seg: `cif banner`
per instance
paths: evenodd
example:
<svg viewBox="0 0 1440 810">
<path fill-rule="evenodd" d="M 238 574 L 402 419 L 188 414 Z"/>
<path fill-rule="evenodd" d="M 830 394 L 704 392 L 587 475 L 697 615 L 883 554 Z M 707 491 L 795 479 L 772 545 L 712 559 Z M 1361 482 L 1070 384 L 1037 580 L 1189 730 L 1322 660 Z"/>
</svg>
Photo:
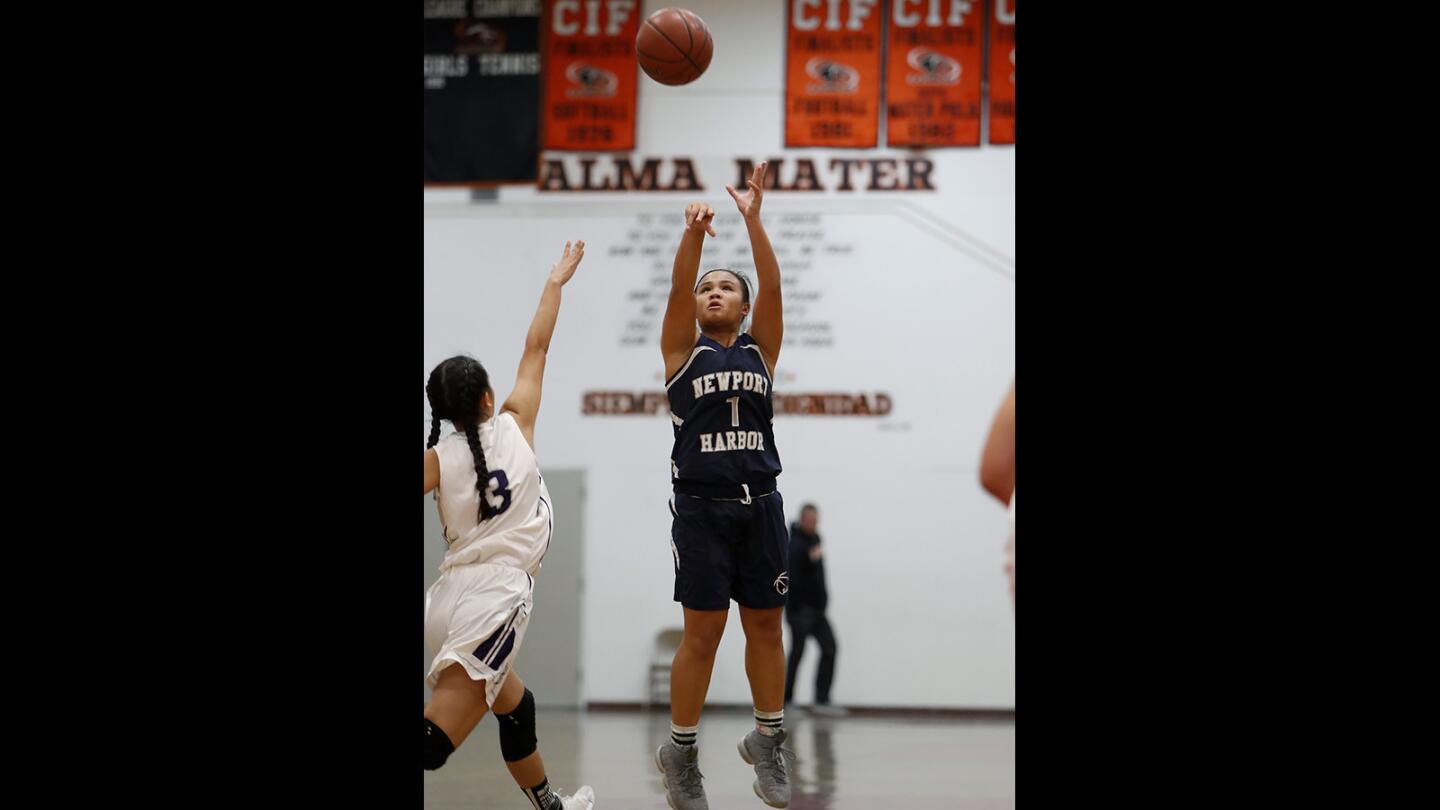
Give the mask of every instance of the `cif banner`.
<svg viewBox="0 0 1440 810">
<path fill-rule="evenodd" d="M 870 148 L 878 146 L 882 53 L 882 5 L 880 0 L 790 0 L 787 4 L 785 140 L 786 147 L 825 147 Z"/>
<path fill-rule="evenodd" d="M 1015 8 L 1017 0 L 990 0 L 993 7 L 991 18 L 989 52 L 989 87 L 990 109 L 989 143 L 994 144 L 1015 144 L 1015 132 L 1016 84 L 1015 79 Z"/>
<path fill-rule="evenodd" d="M 544 0 L 541 25 L 544 96 L 542 108 L 542 143 L 545 150 L 584 151 L 629 151 L 635 147 L 638 67 L 634 50 L 641 11 L 637 0 Z"/>
<path fill-rule="evenodd" d="M 428 184 L 457 184 L 478 185 L 535 180 L 537 171 L 540 76 L 539 34 L 540 0 L 424 0 L 424 181 Z"/>
<path fill-rule="evenodd" d="M 889 28 L 886 79 L 887 143 L 892 146 L 918 147 L 939 146 L 978 146 L 981 142 L 984 0 L 887 0 Z"/>
</svg>

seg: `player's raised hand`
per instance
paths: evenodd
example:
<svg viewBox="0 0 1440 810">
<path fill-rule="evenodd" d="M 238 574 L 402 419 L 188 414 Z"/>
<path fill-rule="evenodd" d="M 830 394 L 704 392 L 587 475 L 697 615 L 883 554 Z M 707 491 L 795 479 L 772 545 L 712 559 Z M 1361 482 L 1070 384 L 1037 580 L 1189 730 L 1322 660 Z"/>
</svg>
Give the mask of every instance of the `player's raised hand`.
<svg viewBox="0 0 1440 810">
<path fill-rule="evenodd" d="M 702 229 L 712 237 L 717 234 L 713 226 L 714 210 L 708 204 L 702 203 L 687 204 L 685 215 L 686 230 Z"/>
<path fill-rule="evenodd" d="M 726 189 L 734 200 L 742 216 L 749 220 L 759 217 L 763 193 L 763 183 L 768 163 L 763 161 L 755 169 L 751 178 L 747 183 L 747 191 L 743 193 L 737 193 L 733 186 L 727 185 Z"/>
<path fill-rule="evenodd" d="M 581 240 L 576 240 L 572 243 L 567 241 L 562 258 L 552 267 L 550 278 L 563 286 L 574 274 L 583 256 L 585 243 Z"/>
</svg>

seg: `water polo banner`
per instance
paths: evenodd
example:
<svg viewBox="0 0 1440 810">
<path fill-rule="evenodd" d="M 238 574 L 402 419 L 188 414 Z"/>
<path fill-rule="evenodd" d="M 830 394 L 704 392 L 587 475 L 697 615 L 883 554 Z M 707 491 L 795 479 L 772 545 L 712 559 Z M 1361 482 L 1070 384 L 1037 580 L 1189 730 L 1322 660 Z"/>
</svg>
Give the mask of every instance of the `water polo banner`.
<svg viewBox="0 0 1440 810">
<path fill-rule="evenodd" d="M 424 22 L 424 183 L 429 184 L 480 184 L 535 181 L 537 175 L 540 74 L 539 34 L 540 2 L 477 0 L 457 3 L 426 0 Z"/>
<path fill-rule="evenodd" d="M 1015 82 L 1015 8 L 1017 0 L 989 0 L 991 11 L 989 54 L 989 96 L 990 110 L 989 143 L 994 144 L 1015 144 L 1015 130 L 1016 87 Z"/>
<path fill-rule="evenodd" d="M 541 29 L 544 95 L 541 123 L 543 149 L 550 150 L 581 151 L 627 151 L 634 148 L 637 107 L 637 64 L 634 49 L 641 12 L 639 0 L 544 0 Z"/>
<path fill-rule="evenodd" d="M 821 147 L 872 148 L 878 146 L 882 52 L 882 0 L 788 0 L 787 5 L 785 127 L 786 147 Z"/>
<path fill-rule="evenodd" d="M 886 63 L 886 139 L 889 146 L 926 147 L 979 147 L 981 136 L 984 6 L 982 0 L 886 0 L 886 11 L 889 27 Z"/>
</svg>

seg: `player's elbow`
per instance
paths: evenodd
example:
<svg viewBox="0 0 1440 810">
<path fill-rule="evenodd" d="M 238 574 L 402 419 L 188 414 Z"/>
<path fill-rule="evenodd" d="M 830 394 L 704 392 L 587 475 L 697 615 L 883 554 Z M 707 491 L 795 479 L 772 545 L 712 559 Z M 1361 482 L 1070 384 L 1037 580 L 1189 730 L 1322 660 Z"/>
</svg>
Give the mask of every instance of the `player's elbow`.
<svg viewBox="0 0 1440 810">
<path fill-rule="evenodd" d="M 1003 503 L 1007 503 L 1014 488 L 1014 480 L 1013 471 L 1008 466 L 989 459 L 982 459 L 979 478 L 982 488 Z"/>
</svg>

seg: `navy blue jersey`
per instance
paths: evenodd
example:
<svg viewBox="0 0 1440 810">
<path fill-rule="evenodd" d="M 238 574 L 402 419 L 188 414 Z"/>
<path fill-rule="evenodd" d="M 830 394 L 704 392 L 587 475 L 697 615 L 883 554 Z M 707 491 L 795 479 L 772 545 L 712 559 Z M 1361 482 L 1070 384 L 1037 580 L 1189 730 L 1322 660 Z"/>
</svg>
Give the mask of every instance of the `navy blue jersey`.
<svg viewBox="0 0 1440 810">
<path fill-rule="evenodd" d="M 742 333 L 729 349 L 702 334 L 686 364 L 666 384 L 675 437 L 672 453 L 672 476 L 674 480 L 710 484 L 749 484 L 778 476 L 781 466 L 772 433 L 773 403 L 770 377 L 758 345 L 748 333 Z"/>
</svg>

